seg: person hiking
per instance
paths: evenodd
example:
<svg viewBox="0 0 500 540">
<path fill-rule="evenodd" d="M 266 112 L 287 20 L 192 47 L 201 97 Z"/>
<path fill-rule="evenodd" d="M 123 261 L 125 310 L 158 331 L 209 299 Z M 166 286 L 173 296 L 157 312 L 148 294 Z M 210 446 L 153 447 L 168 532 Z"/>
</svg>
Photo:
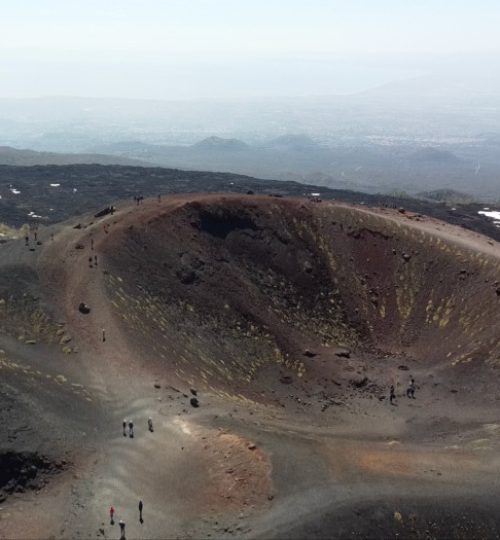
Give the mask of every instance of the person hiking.
<svg viewBox="0 0 500 540">
<path fill-rule="evenodd" d="M 110 516 L 110 524 L 113 525 L 114 525 L 114 516 L 115 510 L 113 506 L 110 506 L 109 512 Z"/>
<path fill-rule="evenodd" d="M 148 420 L 148 428 L 150 432 L 153 432 L 154 431 L 153 426 L 153 422 L 151 417 L 149 417 Z"/>
<path fill-rule="evenodd" d="M 123 436 L 126 437 L 126 433 L 127 421 L 125 418 L 122 422 Z"/>
<path fill-rule="evenodd" d="M 415 399 L 415 381 L 413 377 L 411 377 L 410 380 L 407 390 L 407 397 L 411 399 Z"/>
<path fill-rule="evenodd" d="M 139 520 L 142 524 L 143 522 L 143 518 L 142 514 L 143 510 L 143 501 L 141 500 L 139 500 L 138 509 L 139 507 Z"/>
<path fill-rule="evenodd" d="M 134 425 L 132 420 L 129 420 L 128 424 L 129 430 L 129 437 L 132 438 L 134 437 Z"/>
<path fill-rule="evenodd" d="M 104 327 L 102 330 L 102 341 L 105 342 L 106 340 L 106 335 Z"/>
<path fill-rule="evenodd" d="M 395 404 L 393 403 L 396 398 L 394 385 L 391 385 L 390 388 L 390 404 L 393 405 Z"/>
<path fill-rule="evenodd" d="M 125 540 L 125 522 L 122 520 L 119 521 L 120 531 L 120 540 Z"/>
</svg>

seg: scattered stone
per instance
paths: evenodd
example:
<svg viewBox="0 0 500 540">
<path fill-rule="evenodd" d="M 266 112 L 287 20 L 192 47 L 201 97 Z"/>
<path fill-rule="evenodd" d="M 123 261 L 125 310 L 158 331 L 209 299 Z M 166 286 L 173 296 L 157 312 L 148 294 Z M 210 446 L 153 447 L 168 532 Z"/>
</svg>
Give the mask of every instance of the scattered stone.
<svg viewBox="0 0 500 540">
<path fill-rule="evenodd" d="M 49 482 L 45 475 L 51 475 L 57 473 L 64 468 L 64 466 L 50 461 L 47 458 L 36 453 L 28 452 L 19 452 L 8 451 L 6 452 L 0 452 L 0 502 L 5 501 L 8 495 L 14 493 L 23 493 L 29 490 L 33 490 L 38 491 Z"/>
<path fill-rule="evenodd" d="M 411 259 L 411 255 L 407 253 L 403 253 L 403 255 L 402 256 L 405 261 L 405 262 L 409 262 Z"/>
<path fill-rule="evenodd" d="M 250 450 L 255 450 L 257 448 L 256 445 L 257 444 L 252 443 L 250 444 L 246 447 Z"/>
<path fill-rule="evenodd" d="M 158 383 L 154 383 L 154 388 L 159 389 L 161 388 L 161 385 Z"/>
<path fill-rule="evenodd" d="M 33 345 L 37 343 L 38 342 L 34 339 L 30 339 L 25 341 L 26 344 Z"/>
<path fill-rule="evenodd" d="M 356 388 L 361 388 L 366 386 L 368 382 L 368 378 L 366 376 L 364 377 L 360 377 L 354 378 L 350 380 L 351 385 Z"/>
<path fill-rule="evenodd" d="M 196 390 L 191 388 L 190 391 L 192 395 L 197 396 L 197 392 Z"/>
<path fill-rule="evenodd" d="M 192 270 L 183 268 L 183 269 L 178 270 L 176 274 L 181 283 L 187 285 L 193 284 L 196 281 L 197 277 L 196 273 Z"/>
<path fill-rule="evenodd" d="M 398 369 L 403 371 L 407 371 L 409 370 L 408 366 L 404 365 L 400 365 L 399 364 Z"/>
<path fill-rule="evenodd" d="M 335 355 L 342 358 L 350 358 L 350 353 L 349 349 L 341 348 L 334 350 Z"/>
<path fill-rule="evenodd" d="M 290 384 L 294 381 L 293 380 L 292 376 L 288 375 L 284 375 L 280 377 L 280 382 L 283 384 Z"/>
<path fill-rule="evenodd" d="M 199 407 L 199 400 L 195 397 L 194 397 L 190 399 L 190 403 L 192 407 L 197 408 Z"/>
<path fill-rule="evenodd" d="M 308 349 L 306 349 L 303 354 L 307 357 L 309 358 L 313 358 L 314 357 L 318 354 L 311 351 Z"/>
</svg>

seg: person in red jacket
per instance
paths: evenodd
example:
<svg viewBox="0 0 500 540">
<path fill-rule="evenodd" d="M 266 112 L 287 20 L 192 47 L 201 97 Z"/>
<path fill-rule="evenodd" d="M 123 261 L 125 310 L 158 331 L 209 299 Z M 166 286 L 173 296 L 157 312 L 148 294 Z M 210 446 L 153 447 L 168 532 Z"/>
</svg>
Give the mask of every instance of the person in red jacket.
<svg viewBox="0 0 500 540">
<path fill-rule="evenodd" d="M 113 525 L 114 523 L 114 516 L 115 510 L 113 506 L 110 506 L 109 512 L 110 516 L 110 524 Z"/>
</svg>

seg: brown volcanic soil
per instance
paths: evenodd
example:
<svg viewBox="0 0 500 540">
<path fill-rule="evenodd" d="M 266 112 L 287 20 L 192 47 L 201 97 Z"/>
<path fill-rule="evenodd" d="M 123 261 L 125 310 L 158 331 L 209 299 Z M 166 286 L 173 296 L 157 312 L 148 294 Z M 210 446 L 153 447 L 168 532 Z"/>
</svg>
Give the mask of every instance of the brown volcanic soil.
<svg viewBox="0 0 500 540">
<path fill-rule="evenodd" d="M 0 534 L 4 537 L 118 537 L 117 525 L 108 525 L 107 508 L 113 503 L 131 538 L 200 537 L 318 538 L 355 536 L 470 537 L 498 535 L 500 520 L 497 516 L 500 424 L 497 393 L 500 352 L 500 251 L 497 244 L 477 234 L 409 213 L 295 199 L 229 195 L 194 195 L 147 201 L 140 206 L 120 205 L 114 217 L 80 219 L 81 229 L 73 224 L 41 232 L 43 244 L 31 252 L 18 243 L 2 246 L 1 356 L 2 388 L 10 388 L 19 404 L 1 427 L 25 439 L 10 442 L 9 452 L 38 451 L 58 464 L 63 457 L 69 468 L 36 492 L 9 496 L 0 512 Z M 121 435 L 122 418 L 133 418 L 137 427 L 134 439 Z M 410 374 L 417 379 L 416 400 L 404 397 Z M 140 525 L 136 510 L 139 497 L 145 501 L 145 522 Z M 396 385 L 396 405 L 388 403 L 388 386 Z M 147 416 L 153 417 L 155 433 L 146 431 Z M 80 301 L 91 307 L 89 315 L 78 312 Z M 40 429 L 40 419 L 50 415 L 49 428 Z M 191 407 L 192 388 L 200 407 Z"/>
</svg>

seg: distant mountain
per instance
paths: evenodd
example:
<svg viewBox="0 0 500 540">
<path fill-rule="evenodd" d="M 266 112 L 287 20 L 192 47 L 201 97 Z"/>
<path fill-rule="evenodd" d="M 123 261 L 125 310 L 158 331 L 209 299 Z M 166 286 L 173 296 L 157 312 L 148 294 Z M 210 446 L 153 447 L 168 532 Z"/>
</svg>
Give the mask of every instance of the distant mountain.
<svg viewBox="0 0 500 540">
<path fill-rule="evenodd" d="M 481 154 L 477 146 L 470 147 L 468 155 L 464 146 L 433 146 L 381 144 L 366 143 L 362 146 L 347 144 L 329 147 L 324 143 L 319 143 L 305 134 L 288 134 L 257 144 L 248 144 L 238 139 L 215 137 L 206 138 L 192 145 L 176 145 L 154 144 L 132 140 L 91 147 L 88 152 L 131 158 L 159 166 L 184 170 L 196 170 L 226 172 L 279 180 L 293 180 L 332 187 L 357 189 L 369 192 L 383 192 L 404 191 L 411 194 L 438 189 L 452 189 L 458 191 L 468 191 L 477 196 L 497 199 L 500 195 L 500 186 L 498 182 L 500 167 L 495 146 L 487 147 Z M 450 150 L 455 148 L 460 152 L 460 158 Z"/>
<path fill-rule="evenodd" d="M 145 164 L 137 160 L 124 157 L 99 154 L 68 154 L 45 152 L 39 152 L 31 150 L 21 149 L 16 149 L 11 147 L 3 146 L 0 149 L 0 165 L 28 166 L 41 165 L 60 165 L 83 164 L 115 165 L 142 166 Z"/>
<path fill-rule="evenodd" d="M 222 138 L 216 136 L 212 136 L 204 139 L 191 146 L 198 150 L 206 150 L 229 151 L 240 151 L 248 149 L 250 147 L 246 143 L 238 139 L 232 138 L 228 139 Z"/>
<path fill-rule="evenodd" d="M 411 154 L 410 159 L 417 162 L 427 162 L 449 164 L 458 162 L 459 158 L 449 151 L 436 148 L 432 147 L 425 147 Z"/>
<path fill-rule="evenodd" d="M 417 107 L 423 103 L 434 103 L 439 104 L 441 108 L 447 107 L 454 103 L 460 103 L 469 106 L 480 99 L 483 103 L 492 98 L 496 100 L 500 89 L 500 74 L 498 69 L 492 69 L 496 58 L 490 58 L 487 64 L 479 65 L 469 65 L 466 70 L 463 65 L 448 66 L 452 69 L 432 69 L 428 73 L 387 83 L 359 93 L 353 96 L 354 99 L 375 100 L 396 105 L 404 104 L 408 107 Z"/>
</svg>

